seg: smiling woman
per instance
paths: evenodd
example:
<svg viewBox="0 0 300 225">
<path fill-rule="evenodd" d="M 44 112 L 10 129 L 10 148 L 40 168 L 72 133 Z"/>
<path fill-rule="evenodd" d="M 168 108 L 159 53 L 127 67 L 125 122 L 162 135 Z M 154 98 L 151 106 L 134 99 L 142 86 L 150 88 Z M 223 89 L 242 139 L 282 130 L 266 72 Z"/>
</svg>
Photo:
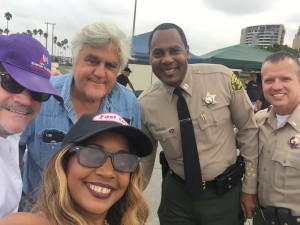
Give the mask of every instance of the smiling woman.
<svg viewBox="0 0 300 225">
<path fill-rule="evenodd" d="M 62 143 L 62 147 L 52 158 L 46 167 L 39 197 L 33 208 L 32 213 L 17 213 L 0 220 L 1 225 L 17 224 L 28 225 L 52 224 L 59 225 L 87 225 L 91 224 L 108 225 L 144 225 L 148 215 L 148 207 L 145 202 L 142 192 L 143 180 L 140 158 L 149 155 L 152 150 L 152 144 L 146 135 L 139 129 L 129 126 L 123 118 L 116 114 L 109 113 L 101 114 L 90 113 L 83 115 L 66 135 Z"/>
</svg>

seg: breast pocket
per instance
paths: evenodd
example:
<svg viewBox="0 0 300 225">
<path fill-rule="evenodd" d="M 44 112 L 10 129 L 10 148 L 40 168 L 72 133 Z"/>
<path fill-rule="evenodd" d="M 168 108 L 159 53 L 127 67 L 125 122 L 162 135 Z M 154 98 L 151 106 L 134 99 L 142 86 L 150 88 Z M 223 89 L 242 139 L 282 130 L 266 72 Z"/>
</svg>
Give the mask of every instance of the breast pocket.
<svg viewBox="0 0 300 225">
<path fill-rule="evenodd" d="M 221 128 L 225 128 L 221 125 L 224 123 L 229 119 L 229 111 L 227 107 L 219 107 L 221 108 L 208 109 L 204 109 L 197 119 L 197 121 L 200 127 L 201 134 L 197 137 L 200 141 L 201 143 L 205 144 L 207 148 L 210 148 L 216 145 L 221 138 L 223 132 L 227 132 Z"/>
<path fill-rule="evenodd" d="M 66 132 L 64 131 L 59 130 L 55 129 L 44 129 L 38 133 L 39 143 L 39 155 L 37 163 L 41 169 L 43 169 L 52 156 L 58 151 L 61 146 L 63 139 L 65 136 Z"/>
<path fill-rule="evenodd" d="M 180 130 L 179 126 L 174 126 L 176 127 L 171 127 L 160 129 L 156 129 L 151 131 L 152 133 L 154 138 L 159 141 L 161 145 L 164 150 L 168 151 L 168 149 L 173 150 L 178 149 L 178 145 L 181 145 L 180 140 Z"/>
<path fill-rule="evenodd" d="M 287 190 L 294 190 L 295 188 L 299 188 L 300 172 L 300 150 L 298 149 L 292 149 L 288 152 L 282 151 L 276 151 L 272 157 L 272 161 L 274 161 L 275 167 L 274 169 L 273 184 L 277 187 Z"/>
</svg>

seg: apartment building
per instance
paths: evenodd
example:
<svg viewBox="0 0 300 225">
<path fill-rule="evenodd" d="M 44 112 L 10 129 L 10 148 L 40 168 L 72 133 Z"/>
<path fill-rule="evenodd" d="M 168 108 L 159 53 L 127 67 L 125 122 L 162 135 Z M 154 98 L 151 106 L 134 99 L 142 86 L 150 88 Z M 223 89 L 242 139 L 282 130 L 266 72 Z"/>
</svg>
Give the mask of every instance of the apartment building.
<svg viewBox="0 0 300 225">
<path fill-rule="evenodd" d="M 292 47 L 293 49 L 297 49 L 300 50 L 300 25 L 297 34 L 296 32 L 294 39 L 293 38 L 293 43 Z"/>
<path fill-rule="evenodd" d="M 286 31 L 283 24 L 269 24 L 267 25 L 259 25 L 247 27 L 242 29 L 241 33 L 240 42 L 242 44 L 246 44 L 254 46 L 261 46 L 265 47 L 276 43 L 280 45 L 283 45 L 285 35 Z"/>
</svg>

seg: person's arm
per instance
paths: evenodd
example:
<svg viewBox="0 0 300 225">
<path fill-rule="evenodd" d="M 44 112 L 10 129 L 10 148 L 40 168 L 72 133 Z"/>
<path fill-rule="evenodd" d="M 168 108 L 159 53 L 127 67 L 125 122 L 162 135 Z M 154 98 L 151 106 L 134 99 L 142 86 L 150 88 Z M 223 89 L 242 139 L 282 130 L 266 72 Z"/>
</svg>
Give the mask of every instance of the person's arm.
<svg viewBox="0 0 300 225">
<path fill-rule="evenodd" d="M 252 213 L 256 206 L 257 205 L 255 201 L 257 192 L 257 175 L 258 153 L 258 127 L 254 117 L 254 113 L 253 109 L 246 92 L 242 89 L 236 89 L 231 91 L 231 97 L 230 109 L 232 120 L 238 131 L 236 135 L 237 145 L 245 161 L 246 166 L 245 169 L 246 171 L 243 180 L 240 203 L 245 215 L 249 218 L 252 218 Z M 239 111 L 242 107 L 244 112 Z"/>
<path fill-rule="evenodd" d="M 245 79 L 244 84 L 247 86 L 251 80 L 246 80 Z"/>
<path fill-rule="evenodd" d="M 259 111 L 260 110 L 262 105 L 262 101 L 259 100 L 259 98 L 256 102 L 256 106 L 255 107 L 256 111 Z"/>
<path fill-rule="evenodd" d="M 153 137 L 151 133 L 145 123 L 144 124 L 142 119 L 142 124 L 141 129 L 149 138 L 150 139 L 153 146 L 153 150 L 151 154 L 145 157 L 142 157 L 141 160 L 143 170 L 144 178 L 144 188 L 145 190 L 150 181 L 154 167 L 157 151 L 158 143 Z"/>
<path fill-rule="evenodd" d="M 240 197 L 240 202 L 243 213 L 244 211 L 244 216 L 248 218 L 249 219 L 253 218 L 254 212 L 254 208 L 255 210 L 258 206 L 258 198 L 256 194 L 250 194 L 243 192 L 241 192 Z"/>
<path fill-rule="evenodd" d="M 129 80 L 128 83 L 129 87 L 133 90 L 131 91 L 135 91 L 135 90 L 131 82 Z"/>
</svg>

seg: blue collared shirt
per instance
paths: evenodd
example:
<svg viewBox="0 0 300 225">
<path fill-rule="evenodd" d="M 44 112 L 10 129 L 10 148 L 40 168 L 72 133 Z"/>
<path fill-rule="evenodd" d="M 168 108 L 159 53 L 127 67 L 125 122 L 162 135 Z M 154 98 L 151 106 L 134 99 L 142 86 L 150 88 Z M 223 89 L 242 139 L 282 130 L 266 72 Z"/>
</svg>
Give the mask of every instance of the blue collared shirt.
<svg viewBox="0 0 300 225">
<path fill-rule="evenodd" d="M 51 81 L 54 86 L 61 94 L 64 100 L 63 104 L 58 102 L 53 96 L 48 101 L 43 103 L 40 111 L 36 118 L 26 129 L 21 135 L 20 146 L 24 146 L 27 145 L 28 154 L 25 162 L 23 174 L 23 192 L 27 195 L 33 192 L 35 192 L 39 185 L 44 168 L 47 163 L 53 154 L 60 148 L 62 139 L 69 129 L 74 125 L 77 120 L 77 116 L 71 100 L 71 87 L 73 80 L 73 73 L 71 72 L 67 74 L 56 76 L 51 78 Z M 119 84 L 117 82 L 111 92 L 103 98 L 99 111 L 100 112 L 113 112 L 118 114 L 124 118 L 130 125 L 139 128 L 141 127 L 141 116 L 139 104 L 133 92 Z"/>
</svg>

